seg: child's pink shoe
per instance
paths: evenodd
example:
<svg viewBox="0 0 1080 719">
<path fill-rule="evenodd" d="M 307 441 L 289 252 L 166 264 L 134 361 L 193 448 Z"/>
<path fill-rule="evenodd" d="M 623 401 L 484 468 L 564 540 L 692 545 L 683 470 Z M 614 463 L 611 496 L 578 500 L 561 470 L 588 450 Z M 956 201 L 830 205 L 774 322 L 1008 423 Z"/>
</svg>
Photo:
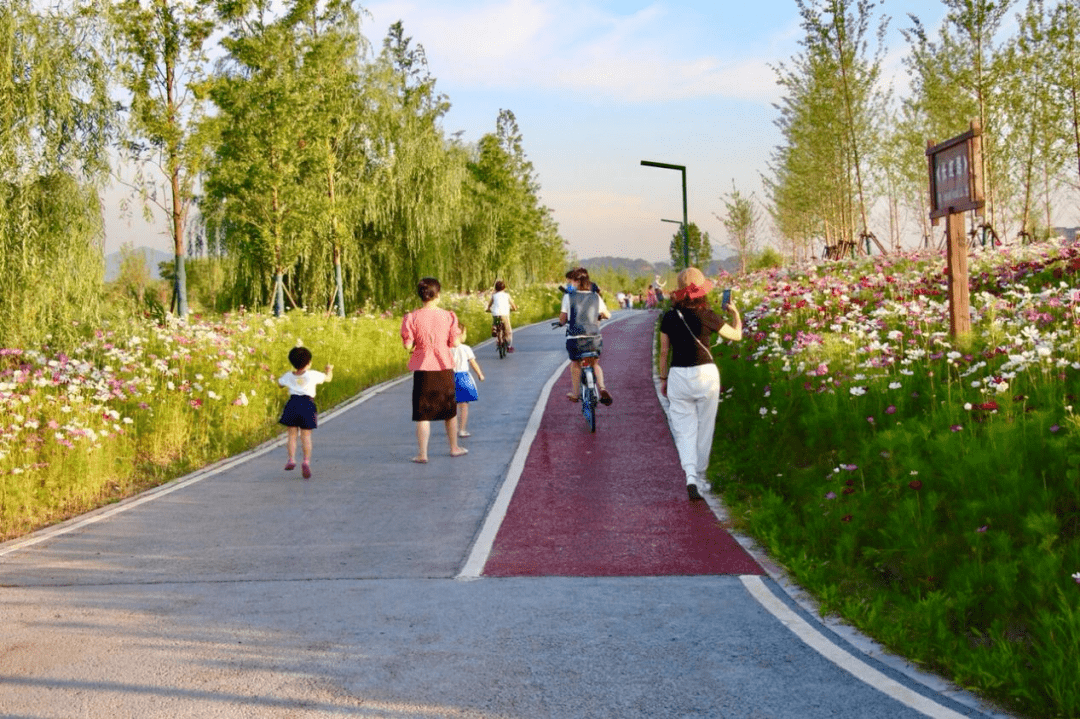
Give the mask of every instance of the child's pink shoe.
<svg viewBox="0 0 1080 719">
<path fill-rule="evenodd" d="M 286 471 L 290 471 L 296 468 L 296 463 L 293 461 L 288 461 L 284 467 L 285 472 Z"/>
<path fill-rule="evenodd" d="M 304 479 L 310 479 L 312 475 L 308 462 L 303 462 L 301 466 L 302 471 L 302 475 Z"/>
</svg>

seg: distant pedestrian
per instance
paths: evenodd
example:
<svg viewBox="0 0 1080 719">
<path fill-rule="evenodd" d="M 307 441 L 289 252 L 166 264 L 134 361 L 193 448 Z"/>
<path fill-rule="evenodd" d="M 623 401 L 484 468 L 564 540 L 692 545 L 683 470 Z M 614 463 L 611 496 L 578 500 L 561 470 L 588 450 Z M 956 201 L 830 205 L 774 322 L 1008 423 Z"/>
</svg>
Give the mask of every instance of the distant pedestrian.
<svg viewBox="0 0 1080 719">
<path fill-rule="evenodd" d="M 646 292 L 646 301 L 645 299 L 647 309 L 656 309 L 656 298 L 655 291 L 652 285 L 650 284 Z"/>
<path fill-rule="evenodd" d="M 669 418 L 681 464 L 686 476 L 687 489 L 690 500 L 700 500 L 699 483 L 705 481 L 712 445 L 720 392 L 720 375 L 710 350 L 712 334 L 718 332 L 726 339 L 741 339 L 741 318 L 736 308 L 730 304 L 723 307 L 732 317 L 734 325 L 728 325 L 711 309 L 707 297 L 714 284 L 697 269 L 690 267 L 678 275 L 678 288 L 672 293 L 673 307 L 662 316 L 658 365 L 661 393 L 669 399 Z"/>
<path fill-rule="evenodd" d="M 458 420 L 458 437 L 465 438 L 471 436 L 467 428 L 469 412 L 469 403 L 478 400 L 478 394 L 475 382 L 470 371 L 470 366 L 480 381 L 484 381 L 485 377 L 476 359 L 475 354 L 470 346 L 466 344 L 467 336 L 466 327 L 462 325 L 457 340 L 453 349 L 454 361 L 456 396 Z"/>
<path fill-rule="evenodd" d="M 418 453 L 411 461 L 418 463 L 427 463 L 431 421 L 444 421 L 452 457 L 463 456 L 469 451 L 458 445 L 457 409 L 452 348 L 458 335 L 458 323 L 455 313 L 438 308 L 441 285 L 437 279 L 428 277 L 420 280 L 416 290 L 423 303 L 422 307 L 405 315 L 402 322 L 401 335 L 404 347 L 411 352 L 407 368 L 413 371 L 412 418 L 416 425 Z"/>
<path fill-rule="evenodd" d="M 294 369 L 278 378 L 278 385 L 289 390 L 290 396 L 284 407 L 279 423 L 288 427 L 287 446 L 287 461 L 284 470 L 292 470 L 296 467 L 295 459 L 298 436 L 301 442 L 303 455 L 302 476 L 306 479 L 311 478 L 312 430 L 317 429 L 317 408 L 314 401 L 317 385 L 333 380 L 333 365 L 327 364 L 325 373 L 310 369 L 312 353 L 306 347 L 296 346 L 289 351 L 288 358 Z"/>
<path fill-rule="evenodd" d="M 664 299 L 664 287 L 666 286 L 666 282 L 661 281 L 659 274 L 656 274 L 652 286 L 654 292 L 655 300 L 658 306 L 663 304 Z"/>
</svg>

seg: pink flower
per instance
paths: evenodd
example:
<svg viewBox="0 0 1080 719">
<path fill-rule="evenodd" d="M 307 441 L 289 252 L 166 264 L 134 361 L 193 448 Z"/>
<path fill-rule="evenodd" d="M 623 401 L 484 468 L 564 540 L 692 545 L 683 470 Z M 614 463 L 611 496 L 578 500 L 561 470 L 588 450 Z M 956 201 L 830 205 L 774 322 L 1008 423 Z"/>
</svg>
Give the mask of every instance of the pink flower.
<svg viewBox="0 0 1080 719">
<path fill-rule="evenodd" d="M 976 529 L 977 532 L 982 533 L 986 533 L 988 529 L 988 525 L 985 525 Z"/>
<path fill-rule="evenodd" d="M 835 492 L 829 491 L 825 496 L 826 499 L 830 500 L 835 499 L 837 495 L 836 494 Z"/>
<path fill-rule="evenodd" d="M 885 413 L 891 415 L 896 413 L 896 408 L 894 405 L 890 405 L 885 408 Z"/>
<path fill-rule="evenodd" d="M 1060 430 L 1060 426 L 1056 424 L 1053 424 L 1049 429 L 1051 433 L 1055 433 L 1059 431 Z"/>
<path fill-rule="evenodd" d="M 956 432 L 962 431 L 964 426 L 957 424 L 950 426 L 951 431 Z"/>
<path fill-rule="evenodd" d="M 865 418 L 867 422 L 872 425 L 876 422 L 873 416 L 869 416 Z"/>
</svg>

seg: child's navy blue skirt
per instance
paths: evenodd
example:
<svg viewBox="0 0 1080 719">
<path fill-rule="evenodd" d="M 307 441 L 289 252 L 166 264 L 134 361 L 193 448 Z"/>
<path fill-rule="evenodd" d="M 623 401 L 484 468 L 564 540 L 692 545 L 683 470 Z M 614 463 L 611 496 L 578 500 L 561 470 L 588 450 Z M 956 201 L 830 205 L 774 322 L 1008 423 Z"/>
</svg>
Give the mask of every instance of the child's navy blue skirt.
<svg viewBox="0 0 1080 719">
<path fill-rule="evenodd" d="M 305 395 L 291 395 L 283 410 L 279 423 L 289 427 L 297 427 L 301 429 L 310 430 L 317 428 L 317 409 L 313 398 Z"/>
</svg>

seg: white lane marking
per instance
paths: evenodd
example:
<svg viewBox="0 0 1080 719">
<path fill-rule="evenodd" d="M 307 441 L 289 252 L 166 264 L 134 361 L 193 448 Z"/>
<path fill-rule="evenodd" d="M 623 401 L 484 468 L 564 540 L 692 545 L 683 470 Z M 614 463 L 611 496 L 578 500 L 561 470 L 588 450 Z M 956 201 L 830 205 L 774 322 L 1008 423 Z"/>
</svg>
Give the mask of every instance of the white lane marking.
<svg viewBox="0 0 1080 719">
<path fill-rule="evenodd" d="M 870 686 L 911 708 L 933 719 L 965 719 L 963 715 L 939 704 L 883 674 L 831 642 L 779 599 L 768 589 L 759 575 L 741 575 L 740 580 L 757 602 L 794 633 L 806 644 L 830 661 Z"/>
<path fill-rule="evenodd" d="M 509 467 L 507 475 L 493 504 L 486 517 L 468 558 L 462 569 L 455 579 L 464 580 L 478 579 L 490 554 L 498 531 L 506 515 L 510 501 L 515 491 L 532 444 L 537 434 L 549 396 L 555 384 L 569 364 L 569 360 L 564 360 L 546 382 L 534 407 Z"/>
</svg>

